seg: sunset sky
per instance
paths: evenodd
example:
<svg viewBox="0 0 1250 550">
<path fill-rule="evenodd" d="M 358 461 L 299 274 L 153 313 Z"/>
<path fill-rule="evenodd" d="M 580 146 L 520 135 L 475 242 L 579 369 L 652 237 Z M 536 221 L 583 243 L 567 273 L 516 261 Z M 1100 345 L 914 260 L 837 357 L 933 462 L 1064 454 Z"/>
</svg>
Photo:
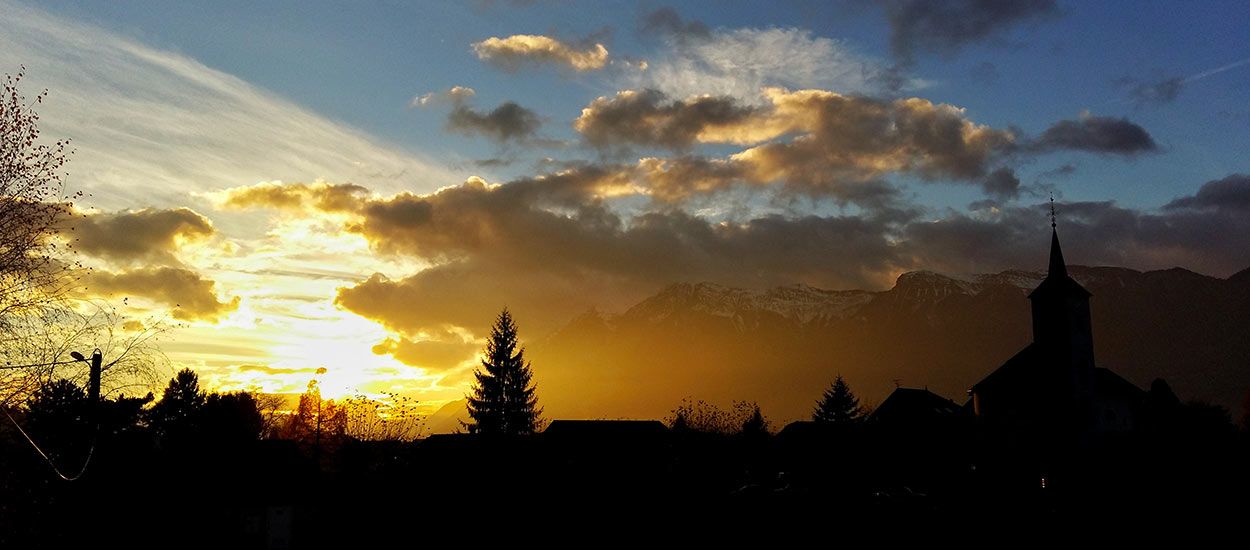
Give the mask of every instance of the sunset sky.
<svg viewBox="0 0 1250 550">
<path fill-rule="evenodd" d="M 73 139 L 67 186 L 90 194 L 75 205 L 86 215 L 75 228 L 81 259 L 95 267 L 86 291 L 123 306 L 130 319 L 180 324 L 161 343 L 172 364 L 192 367 L 213 388 L 297 393 L 322 366 L 322 386 L 329 395 L 404 393 L 433 409 L 464 394 L 492 319 L 505 304 L 514 312 L 524 340 L 538 340 L 590 308 L 617 312 L 673 283 L 707 281 L 752 289 L 799 283 L 830 289 L 886 289 L 904 271 L 975 273 L 1044 267 L 1049 196 L 1055 197 L 1069 263 L 1151 269 L 1180 266 L 1220 278 L 1250 266 L 1250 9 L 1245 2 L 882 1 L 670 4 L 651 2 L 213 2 L 0 2 L 0 74 L 26 67 L 27 96 L 51 90 L 38 109 L 45 137 Z"/>
</svg>

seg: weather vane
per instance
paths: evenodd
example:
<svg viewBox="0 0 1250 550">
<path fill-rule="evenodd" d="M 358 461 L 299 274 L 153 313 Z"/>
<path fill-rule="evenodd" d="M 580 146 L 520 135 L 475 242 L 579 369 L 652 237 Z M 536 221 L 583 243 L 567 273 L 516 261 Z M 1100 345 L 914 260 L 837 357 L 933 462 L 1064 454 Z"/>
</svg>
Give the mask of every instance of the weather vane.
<svg viewBox="0 0 1250 550">
<path fill-rule="evenodd" d="M 1053 191 L 1050 195 L 1050 210 L 1051 224 L 1053 230 L 1056 226 L 1056 215 L 1054 198 Z"/>
</svg>

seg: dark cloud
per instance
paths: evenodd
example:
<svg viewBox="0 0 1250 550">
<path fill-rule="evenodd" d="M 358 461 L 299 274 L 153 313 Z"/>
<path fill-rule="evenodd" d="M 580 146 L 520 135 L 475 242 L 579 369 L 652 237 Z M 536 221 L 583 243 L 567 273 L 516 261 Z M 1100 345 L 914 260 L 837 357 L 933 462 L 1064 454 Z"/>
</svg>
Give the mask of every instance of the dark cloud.
<svg viewBox="0 0 1250 550">
<path fill-rule="evenodd" d="M 1126 88 L 1130 98 L 1139 105 L 1171 103 L 1179 96 L 1185 85 L 1185 78 L 1177 76 L 1149 82 L 1144 82 L 1131 78 L 1123 78 L 1117 83 Z"/>
<path fill-rule="evenodd" d="M 672 101 L 661 92 L 654 90 L 625 90 L 611 97 L 600 97 L 590 103 L 575 122 L 574 127 L 587 142 L 601 149 L 629 145 L 685 150 L 699 141 L 702 134 L 723 129 L 731 132 L 745 123 L 758 122 L 754 119 L 759 113 L 759 109 L 741 104 L 731 97 L 702 96 Z"/>
<path fill-rule="evenodd" d="M 68 234 L 74 238 L 74 247 L 81 252 L 113 262 L 126 264 L 139 262 L 166 265 L 181 265 L 176 256 L 179 241 L 202 239 L 214 235 L 216 231 L 209 219 L 186 207 L 171 209 L 161 209 L 151 208 L 76 216 L 66 223 L 74 228 Z"/>
<path fill-rule="evenodd" d="M 1196 210 L 1186 206 L 1167 209 L 1158 214 L 1117 206 L 1111 202 L 1058 203 L 1059 223 L 1066 259 L 1073 264 L 1123 266 L 1144 269 L 1160 269 L 1180 266 L 1217 276 L 1227 276 L 1250 265 L 1250 217 L 1243 202 L 1219 201 Z M 1041 269 L 1048 241 L 1039 237 L 1049 226 L 1048 203 L 1040 203 L 1026 207 L 1004 208 L 992 219 L 954 213 L 934 222 L 916 222 L 906 225 L 902 235 L 915 265 L 952 273 L 987 272 L 1016 268 Z M 1173 202 L 1189 205 L 1196 197 L 1186 197 Z"/>
<path fill-rule="evenodd" d="M 1118 118 L 1087 115 L 1074 120 L 1061 120 L 1052 125 L 1036 140 L 1028 145 L 1033 151 L 1044 152 L 1069 150 L 1128 156 L 1159 151 L 1159 147 L 1149 133 L 1142 127 L 1124 118 Z"/>
<path fill-rule="evenodd" d="M 639 23 L 640 32 L 654 34 L 681 41 L 694 39 L 703 40 L 711 37 L 711 30 L 702 22 L 695 20 L 684 20 L 672 7 L 664 7 L 651 12 L 642 17 Z"/>
<path fill-rule="evenodd" d="M 891 30 L 890 42 L 895 55 L 904 62 L 910 62 L 918 53 L 929 52 L 952 54 L 968 44 L 1002 37 L 1012 27 L 1026 22 L 1037 21 L 1057 15 L 1059 11 L 1055 0 L 950 0 L 937 2 L 925 0 L 878 0 L 885 11 Z"/>
<path fill-rule="evenodd" d="M 1175 199 L 1163 207 L 1166 211 L 1193 210 L 1242 211 L 1250 213 L 1250 175 L 1242 174 L 1233 174 L 1221 179 L 1210 181 L 1202 185 L 1196 195 Z"/>
<path fill-rule="evenodd" d="M 189 269 L 170 267 L 155 267 L 115 273 L 97 270 L 84 277 L 85 292 L 95 296 L 110 297 L 138 296 L 173 307 L 172 314 L 176 319 L 216 322 L 219 318 L 237 309 L 240 300 L 237 296 L 225 302 L 219 300 L 216 295 L 214 282 Z"/>
<path fill-rule="evenodd" d="M 531 139 L 541 125 L 541 118 L 533 111 L 525 108 L 514 102 L 505 102 L 489 112 L 480 112 L 465 104 L 456 105 L 448 115 L 447 126 L 449 130 L 469 135 L 482 135 L 499 142 L 519 142 Z"/>
<path fill-rule="evenodd" d="M 781 112 L 786 113 L 808 133 L 791 140 L 766 143 L 734 155 L 735 160 L 750 164 L 749 176 L 760 181 L 782 180 L 792 184 L 827 184 L 833 181 L 874 179 L 891 172 L 909 172 L 928 179 L 976 180 L 984 176 L 996 155 L 1011 148 L 1015 138 L 1013 133 L 975 124 L 965 117 L 962 109 L 917 98 L 884 101 L 812 90 L 784 94 L 775 99 Z"/>
<path fill-rule="evenodd" d="M 1015 198 L 1019 196 L 1021 183 L 1014 171 L 1008 168 L 999 168 L 988 175 L 981 183 L 982 188 L 988 196 L 1001 201 Z"/>
<path fill-rule="evenodd" d="M 494 312 L 507 305 L 525 324 L 526 335 L 548 334 L 592 306 L 619 308 L 677 281 L 705 281 L 755 289 L 800 282 L 823 288 L 884 288 L 902 271 L 922 269 L 961 273 L 1038 268 L 1047 244 L 1048 210 L 1045 201 L 1026 206 L 996 205 L 968 214 L 909 209 L 896 189 L 876 179 L 855 187 L 862 195 L 844 199 L 859 204 L 882 203 L 881 211 L 846 215 L 770 215 L 718 220 L 663 206 L 626 215 L 608 205 L 608 191 L 625 184 L 624 167 L 584 165 L 561 172 L 492 186 L 477 178 L 427 195 L 404 193 L 384 198 L 356 193 L 347 230 L 364 236 L 377 253 L 417 259 L 430 267 L 396 279 L 379 274 L 337 291 L 336 305 L 387 326 L 395 335 L 374 350 L 429 369 L 449 368 L 471 358 L 477 347 L 469 344 L 486 334 Z M 1250 218 L 1247 214 L 1247 176 L 1236 175 L 1204 185 L 1195 195 L 1177 199 L 1156 213 L 1122 207 L 1110 202 L 1058 203 L 1060 228 L 1071 263 L 1151 268 L 1182 266 L 1224 277 L 1250 264 Z M 990 196 L 1010 198 L 1022 188 L 1014 173 L 1003 169 L 989 171 L 980 181 Z M 298 194 L 309 209 L 322 202 L 306 185 Z M 700 159 L 677 157 L 679 161 L 698 166 Z"/>
<path fill-rule="evenodd" d="M 594 201 L 565 214 L 540 207 L 535 201 L 546 195 L 509 184 L 493 187 L 467 184 L 424 197 L 401 195 L 363 207 L 364 220 L 355 228 L 381 252 L 414 256 L 433 261 L 436 266 L 396 281 L 379 276 L 339 292 L 337 304 L 407 334 L 453 324 L 481 333 L 491 319 L 480 314 L 507 305 L 519 314 L 532 313 L 540 326 L 548 331 L 591 305 L 623 295 L 632 296 L 681 280 L 711 280 L 751 286 L 803 281 L 833 286 L 873 284 L 892 270 L 894 253 L 882 222 L 851 217 L 761 217 L 741 223 L 716 223 L 678 211 L 649 212 L 626 220 Z M 857 263 L 844 263 L 846 257 L 857 257 Z"/>
</svg>

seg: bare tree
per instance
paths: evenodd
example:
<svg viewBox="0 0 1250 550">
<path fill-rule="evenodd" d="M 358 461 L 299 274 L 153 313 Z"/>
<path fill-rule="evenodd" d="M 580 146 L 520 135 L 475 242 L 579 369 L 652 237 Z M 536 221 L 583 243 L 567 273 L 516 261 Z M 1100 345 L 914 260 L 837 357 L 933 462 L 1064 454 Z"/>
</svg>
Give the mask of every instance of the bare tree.
<svg viewBox="0 0 1250 550">
<path fill-rule="evenodd" d="M 5 74 L 0 102 L 0 406 L 7 406 L 23 400 L 40 385 L 55 379 L 85 376 L 82 361 L 71 357 L 71 352 L 99 349 L 104 357 L 104 370 L 112 390 L 120 391 L 132 385 L 145 385 L 157 380 L 150 375 L 163 359 L 154 343 L 167 328 L 162 321 L 135 324 L 134 320 L 123 319 L 112 306 L 75 296 L 75 286 L 88 269 L 75 259 L 72 242 L 73 201 L 82 197 L 82 192 L 66 194 L 64 169 L 72 152 L 67 139 L 45 144 L 41 139 L 35 108 L 48 95 L 47 89 L 29 100 L 19 92 L 25 69 L 14 75 Z"/>
</svg>

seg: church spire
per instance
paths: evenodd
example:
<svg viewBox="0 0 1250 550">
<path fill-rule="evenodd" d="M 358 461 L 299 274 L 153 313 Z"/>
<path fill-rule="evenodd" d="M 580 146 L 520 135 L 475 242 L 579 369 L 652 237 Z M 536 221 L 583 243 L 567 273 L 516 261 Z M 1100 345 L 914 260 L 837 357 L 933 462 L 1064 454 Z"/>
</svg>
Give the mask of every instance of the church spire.
<svg viewBox="0 0 1250 550">
<path fill-rule="evenodd" d="M 1048 272 L 1048 278 L 1063 278 L 1068 276 L 1066 267 L 1056 229 L 1052 227 L 1052 238 L 1049 261 Z"/>
<path fill-rule="evenodd" d="M 1052 239 L 1048 270 L 1048 277 L 1064 278 L 1068 275 L 1060 244 L 1057 235 L 1057 227 L 1053 192 L 1050 197 L 1050 208 L 1052 232 Z"/>
</svg>

